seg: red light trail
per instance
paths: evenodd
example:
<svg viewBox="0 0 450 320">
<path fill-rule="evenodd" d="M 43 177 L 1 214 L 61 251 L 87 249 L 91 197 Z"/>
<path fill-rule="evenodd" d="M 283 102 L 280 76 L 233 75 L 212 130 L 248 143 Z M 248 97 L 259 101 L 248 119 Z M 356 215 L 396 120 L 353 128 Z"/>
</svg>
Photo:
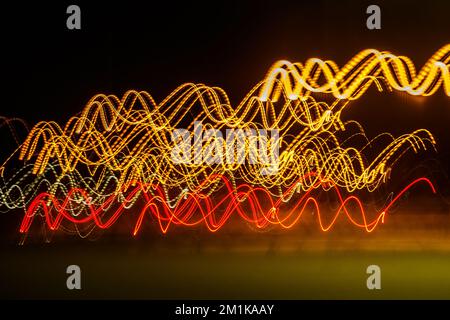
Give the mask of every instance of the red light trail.
<svg viewBox="0 0 450 320">
<path fill-rule="evenodd" d="M 102 204 L 96 207 L 90 203 L 88 192 L 82 189 L 71 189 L 64 200 L 60 201 L 54 196 L 48 193 L 41 193 L 32 201 L 22 221 L 20 232 L 27 233 L 39 210 L 43 210 L 47 226 L 52 230 L 57 230 L 64 220 L 80 225 L 94 223 L 98 228 L 106 229 L 112 226 L 126 210 L 125 203 L 140 193 L 145 200 L 145 205 L 140 211 L 133 232 L 135 236 L 141 228 L 144 218 L 149 215 L 156 219 L 162 232 L 167 233 L 171 224 L 191 227 L 204 223 L 210 232 L 215 232 L 222 228 L 230 217 L 234 214 L 261 229 L 273 225 L 279 225 L 287 230 L 297 224 L 307 208 L 311 204 L 317 214 L 317 218 L 321 231 L 329 231 L 336 222 L 340 214 L 344 213 L 352 224 L 369 232 L 373 231 L 381 221 L 383 223 L 388 211 L 404 193 L 419 183 L 427 185 L 433 193 L 437 192 L 429 179 L 425 178 L 416 179 L 399 192 L 375 217 L 369 221 L 362 202 L 355 195 L 344 197 L 338 187 L 328 181 L 321 181 L 305 193 L 291 205 L 289 209 L 282 210 L 282 197 L 275 200 L 264 188 L 241 184 L 235 190 L 229 180 L 222 175 L 208 177 L 203 183 L 208 183 L 220 179 L 228 192 L 218 201 L 214 202 L 212 197 L 201 192 L 188 192 L 177 204 L 173 210 L 166 202 L 163 190 L 160 186 L 145 186 L 138 182 L 127 194 L 126 198 L 112 214 L 107 214 L 111 205 L 118 200 L 115 194 L 111 196 Z M 329 222 L 325 223 L 318 201 L 311 195 L 313 191 L 321 187 L 327 190 L 333 190 L 338 199 L 340 204 Z M 88 214 L 82 217 L 74 216 L 68 210 L 75 197 L 82 197 L 88 209 Z M 359 208 L 360 220 L 351 214 L 347 207 L 351 201 Z M 285 191 L 284 196 L 288 197 L 296 192 L 297 184 L 293 185 Z M 146 190 L 151 187 L 156 193 L 151 196 Z M 250 210 L 242 208 L 247 203 Z"/>
</svg>

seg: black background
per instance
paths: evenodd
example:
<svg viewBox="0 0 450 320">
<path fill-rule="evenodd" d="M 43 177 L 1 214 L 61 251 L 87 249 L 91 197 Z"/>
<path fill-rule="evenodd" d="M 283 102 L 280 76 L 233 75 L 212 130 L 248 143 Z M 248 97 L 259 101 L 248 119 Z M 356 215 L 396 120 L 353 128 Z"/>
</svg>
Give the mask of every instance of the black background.
<svg viewBox="0 0 450 320">
<path fill-rule="evenodd" d="M 323 1 L 211 1 L 207 2 L 189 1 L 174 1 L 71 2 L 63 1 L 55 3 L 17 1 L 2 6 L 1 24 L 3 61 L 2 72 L 5 81 L 1 111 L 5 116 L 19 116 L 33 123 L 37 120 L 63 120 L 80 111 L 91 96 L 100 92 L 119 95 L 131 88 L 149 91 L 157 100 L 161 100 L 183 82 L 199 82 L 224 88 L 234 103 L 239 102 L 252 86 L 261 79 L 272 63 L 279 59 L 303 61 L 313 56 L 336 61 L 341 66 L 360 50 L 374 48 L 412 57 L 418 69 L 438 49 L 450 41 L 449 2 L 443 1 L 397 1 L 378 1 L 382 15 L 382 30 L 370 30 L 366 29 L 366 9 L 370 1 Z M 74 2 L 81 7 L 82 30 L 70 30 L 66 29 L 66 7 Z M 365 107 L 364 114 L 382 115 L 382 105 Z M 427 106 L 427 112 L 437 116 L 438 109 Z M 390 110 L 393 117 L 397 116 L 396 110 Z M 449 103 L 446 98 L 440 102 Z"/>
<path fill-rule="evenodd" d="M 41 120 L 55 120 L 62 124 L 71 116 L 81 111 L 88 100 L 95 94 L 100 92 L 121 96 L 127 89 L 146 90 L 159 102 L 179 85 L 186 82 L 199 82 L 224 88 L 235 105 L 261 79 L 274 61 L 281 59 L 304 61 L 311 57 L 334 60 L 341 66 L 361 50 L 369 47 L 411 57 L 418 69 L 441 47 L 450 42 L 450 1 L 304 1 L 217 1 L 201 2 L 146 1 L 96 2 L 88 1 L 30 2 L 18 1 L 2 4 L 0 23 L 2 59 L 2 82 L 0 116 L 24 118 L 31 126 Z M 427 165 L 417 175 L 430 177 L 437 184 L 439 192 L 446 198 L 450 195 L 448 173 L 450 169 L 450 103 L 442 88 L 430 98 L 411 97 L 406 94 L 379 92 L 373 87 L 360 99 L 351 103 L 342 116 L 360 121 L 370 138 L 382 132 L 390 132 L 396 135 L 407 133 L 419 128 L 428 128 L 436 136 L 438 152 L 425 152 L 407 159 L 412 161 L 398 165 L 399 189 L 411 181 L 407 171 L 423 163 Z M 18 288 L 16 278 L 27 284 L 30 277 L 43 284 L 31 296 L 40 295 L 40 288 L 52 287 L 47 282 L 49 276 L 36 277 L 32 265 L 21 263 L 29 258 L 21 247 L 17 255 L 6 253 L 4 268 L 11 272 L 18 270 L 15 277 L 4 272 L 5 283 L 2 291 L 11 290 L 18 295 L 31 290 Z M 17 243 L 17 227 L 22 215 L 1 217 L 1 232 L 8 242 Z M 68 30 L 66 26 L 66 7 L 72 3 L 81 6 L 82 30 Z M 368 30 L 366 26 L 366 7 L 372 3 L 381 6 L 382 30 Z M 60 266 L 55 283 L 63 284 L 66 274 L 62 271 L 72 257 L 63 245 L 53 256 Z M 46 265 L 40 251 L 36 250 L 38 270 L 52 273 L 54 269 L 44 270 Z M 95 252 L 85 261 L 97 261 L 103 273 L 99 252 Z M 107 249 L 119 255 L 126 251 L 133 240 L 124 243 L 125 249 Z M 440 212 L 449 213 L 448 204 Z M 2 160 L 9 153 L 1 152 Z M 77 252 L 87 252 L 87 246 Z M 25 269 L 29 272 L 24 275 L 20 273 Z M 429 166 L 431 158 L 434 167 Z"/>
</svg>

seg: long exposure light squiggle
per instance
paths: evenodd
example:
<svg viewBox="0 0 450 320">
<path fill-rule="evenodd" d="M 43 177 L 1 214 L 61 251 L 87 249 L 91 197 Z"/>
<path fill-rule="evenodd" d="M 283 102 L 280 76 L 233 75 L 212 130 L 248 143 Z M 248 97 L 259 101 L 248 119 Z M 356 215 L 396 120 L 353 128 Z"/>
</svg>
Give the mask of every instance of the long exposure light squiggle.
<svg viewBox="0 0 450 320">
<path fill-rule="evenodd" d="M 278 225 L 287 229 L 295 225 L 300 219 L 308 205 L 312 206 L 317 213 L 318 222 L 322 231 L 328 231 L 336 222 L 342 211 L 351 223 L 358 227 L 363 228 L 368 232 L 372 232 L 380 222 L 384 221 L 385 216 L 390 208 L 405 192 L 418 183 L 426 183 L 432 191 L 436 192 L 431 182 L 425 178 L 417 179 L 404 188 L 397 196 L 392 199 L 374 219 L 368 221 L 364 208 L 360 200 L 354 196 L 343 197 L 339 189 L 328 181 L 320 181 L 321 185 L 326 188 L 331 188 L 337 195 L 340 204 L 328 223 L 324 222 L 318 201 L 311 195 L 313 188 L 299 197 L 289 209 L 282 210 L 283 201 L 279 198 L 274 200 L 264 188 L 252 187 L 247 184 L 240 185 L 235 190 L 228 180 L 222 176 L 211 176 L 210 180 L 221 180 L 226 189 L 224 196 L 214 203 L 211 197 L 200 192 L 196 193 L 187 192 L 172 210 L 167 204 L 163 190 L 157 186 L 152 187 L 155 191 L 156 195 L 150 195 L 143 191 L 149 189 L 139 184 L 130 191 L 126 198 L 130 200 L 139 192 L 146 201 L 138 217 L 133 233 L 137 234 L 141 227 L 144 217 L 149 213 L 156 219 L 162 232 L 166 233 L 171 224 L 193 226 L 204 223 L 209 230 L 214 232 L 220 229 L 235 212 L 243 219 L 259 228 L 264 228 L 270 225 Z M 100 207 L 94 207 L 90 202 L 89 195 L 82 189 L 72 189 L 68 193 L 66 198 L 60 201 L 48 193 L 42 193 L 35 198 L 29 207 L 20 227 L 20 232 L 25 233 L 29 230 L 31 223 L 39 210 L 43 210 L 45 222 L 51 230 L 56 230 L 65 219 L 76 224 L 86 224 L 92 222 L 98 227 L 105 229 L 111 227 L 124 212 L 126 206 L 122 202 L 118 208 L 108 215 L 103 208 L 116 201 L 116 196 L 110 196 Z M 73 198 L 81 198 L 86 207 L 87 214 L 74 216 L 70 212 L 71 203 Z M 358 206 L 360 215 L 360 222 L 346 207 L 349 202 L 353 202 Z M 285 196 L 292 199 L 292 195 L 297 189 L 298 183 L 293 185 L 285 191 Z"/>
<path fill-rule="evenodd" d="M 260 99 L 264 101 L 270 100 L 276 101 L 280 94 L 280 87 L 284 89 L 290 99 L 295 100 L 299 98 L 304 99 L 314 92 L 329 93 L 338 99 L 358 99 L 369 88 L 372 83 L 376 83 L 381 91 L 381 85 L 379 80 L 383 79 L 390 88 L 410 94 L 428 96 L 434 94 L 442 84 L 446 94 L 450 97 L 450 77 L 449 73 L 450 53 L 450 44 L 444 46 L 432 56 L 418 74 L 410 58 L 403 56 L 397 56 L 387 51 L 383 52 L 371 49 L 365 50 L 354 56 L 341 70 L 334 61 L 310 58 L 304 65 L 300 63 L 293 63 L 283 60 L 276 62 L 268 72 L 260 94 Z"/>
<path fill-rule="evenodd" d="M 409 58 L 375 50 L 365 50 L 355 56 L 341 70 L 334 62 L 312 58 L 304 64 L 279 61 L 269 70 L 266 77 L 253 88 L 237 106 L 233 107 L 224 89 L 198 84 L 183 84 L 158 104 L 148 92 L 127 91 L 121 99 L 113 95 L 98 94 L 88 102 L 81 114 L 71 117 L 63 127 L 56 123 L 43 121 L 34 126 L 23 143 L 7 158 L 1 168 L 0 211 L 20 208 L 26 211 L 20 231 L 27 232 L 34 217 L 43 215 L 49 229 L 55 230 L 65 221 L 81 224 L 94 222 L 95 227 L 108 228 L 125 210 L 136 209 L 145 202 L 134 231 L 138 231 L 147 211 L 157 220 L 163 232 L 167 232 L 170 224 L 196 225 L 204 222 L 210 231 L 217 231 L 234 213 L 258 227 L 274 224 L 289 227 L 296 223 L 307 206 L 314 206 L 322 230 L 329 230 L 342 211 L 353 224 L 370 232 L 376 227 L 389 208 L 404 192 L 417 183 L 425 182 L 435 191 L 429 179 L 421 178 L 408 185 L 375 219 L 368 222 L 362 202 L 355 195 L 343 196 L 343 191 L 350 193 L 364 189 L 371 192 L 387 181 L 395 165 L 405 153 L 435 149 L 436 142 L 429 130 L 421 129 L 396 137 L 384 132 L 372 139 L 367 138 L 359 122 L 341 120 L 341 114 L 350 101 L 360 98 L 373 82 L 381 92 L 384 86 L 413 95 L 430 96 L 442 86 L 446 94 L 450 96 L 450 45 L 446 45 L 435 53 L 418 73 Z M 200 133 L 213 128 L 222 131 L 235 128 L 254 131 L 259 135 L 262 130 L 280 130 L 278 171 L 270 176 L 261 173 L 267 164 L 260 161 L 253 163 L 206 163 L 201 162 L 175 163 L 170 156 L 175 144 L 171 137 L 173 130 L 183 127 L 193 133 L 198 122 L 205 124 Z M 322 223 L 323 212 L 312 192 L 332 188 L 341 204 L 330 224 Z M 8 169 L 16 154 L 25 164 L 11 176 Z M 218 140 L 214 138 L 201 142 L 201 154 L 208 151 Z M 349 202 L 357 205 L 362 221 L 357 222 L 348 208 Z M 245 155 L 251 155 L 258 151 L 255 144 L 245 142 Z M 317 93 L 332 95 L 334 102 L 318 101 Z M 291 193 L 294 189 L 304 195 L 299 200 Z M 194 145 L 187 145 L 193 154 L 196 143 L 194 138 Z"/>
</svg>

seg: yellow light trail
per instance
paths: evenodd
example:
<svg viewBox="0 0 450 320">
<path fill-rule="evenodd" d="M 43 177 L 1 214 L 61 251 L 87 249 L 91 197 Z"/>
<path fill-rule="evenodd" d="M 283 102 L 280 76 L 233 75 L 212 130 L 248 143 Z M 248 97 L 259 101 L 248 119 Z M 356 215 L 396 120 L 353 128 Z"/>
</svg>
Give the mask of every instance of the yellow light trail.
<svg viewBox="0 0 450 320">
<path fill-rule="evenodd" d="M 447 44 L 437 51 L 417 73 L 414 65 L 408 57 L 395 55 L 386 51 L 381 52 L 373 49 L 364 50 L 352 58 L 341 70 L 335 62 L 328 60 L 324 61 L 317 58 L 308 59 L 305 64 L 299 63 L 294 63 L 284 60 L 277 61 L 269 71 L 260 92 L 260 100 L 265 101 L 278 101 L 282 87 L 290 100 L 305 99 L 312 93 L 330 93 L 337 99 L 347 99 L 352 100 L 357 99 L 364 94 L 371 84 L 375 83 L 380 91 L 382 90 L 382 81 L 392 89 L 406 92 L 412 95 L 428 96 L 434 94 L 442 84 L 445 94 L 450 97 L 450 77 L 449 73 L 450 53 L 450 44 Z"/>
<path fill-rule="evenodd" d="M 90 174 L 107 169 L 115 172 L 119 182 L 118 188 L 133 181 L 139 181 L 148 186 L 159 182 L 168 188 L 195 190 L 199 184 L 212 174 L 228 176 L 231 180 L 242 179 L 247 183 L 260 185 L 268 189 L 278 188 L 280 195 L 284 187 L 313 171 L 350 192 L 365 188 L 372 191 L 384 181 L 395 163 L 408 149 L 416 152 L 435 146 L 435 141 L 429 130 L 421 129 L 395 138 L 386 133 L 379 136 L 390 138 L 384 149 L 372 161 L 367 162 L 362 151 L 373 143 L 369 140 L 358 146 L 349 145 L 355 136 L 365 137 L 362 127 L 356 122 L 343 123 L 340 118 L 342 110 L 350 100 L 359 98 L 374 81 L 380 89 L 383 78 L 391 88 L 414 94 L 431 95 L 442 83 L 448 95 L 450 86 L 448 67 L 450 45 L 446 45 L 433 55 L 418 74 L 408 58 L 374 50 L 365 50 L 355 56 L 341 71 L 334 62 L 311 59 L 304 65 L 279 62 L 270 70 L 266 78 L 255 86 L 237 107 L 233 108 L 225 91 L 220 88 L 197 84 L 183 84 L 161 102 L 157 104 L 148 92 L 127 91 L 121 100 L 113 95 L 96 95 L 89 101 L 81 114 L 69 119 L 64 128 L 53 122 L 40 122 L 31 130 L 20 151 L 20 159 L 28 161 L 34 159 L 33 174 L 42 174 L 52 158 L 57 160 L 63 174 L 73 171 L 80 165 L 85 165 Z M 195 121 L 201 121 L 211 128 L 276 129 L 280 130 L 280 146 L 279 169 L 276 175 L 261 175 L 261 170 L 267 165 L 260 163 L 254 165 L 221 163 L 215 164 L 174 164 L 170 157 L 175 143 L 169 139 L 173 130 L 187 124 L 187 129 L 192 131 Z M 311 95 L 315 92 L 331 93 L 339 99 L 330 104 L 318 101 Z M 300 186 L 305 191 L 318 182 L 313 179 L 305 179 Z M 201 148 L 205 153 L 216 141 L 210 141 Z M 253 145 L 247 144 L 246 155 L 253 153 Z M 216 189 L 214 182 L 204 188 Z M 320 79 L 326 80 L 320 85 Z"/>
</svg>

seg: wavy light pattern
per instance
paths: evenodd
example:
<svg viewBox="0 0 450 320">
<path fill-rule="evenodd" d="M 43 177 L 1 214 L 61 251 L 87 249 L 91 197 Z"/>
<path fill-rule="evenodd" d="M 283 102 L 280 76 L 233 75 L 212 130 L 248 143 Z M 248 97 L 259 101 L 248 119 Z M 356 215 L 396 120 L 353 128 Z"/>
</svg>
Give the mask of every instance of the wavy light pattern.
<svg viewBox="0 0 450 320">
<path fill-rule="evenodd" d="M 89 101 L 81 113 L 69 119 L 65 125 L 44 121 L 34 126 L 23 143 L 7 159 L 1 168 L 0 211 L 22 208 L 25 214 L 20 231 L 26 233 L 35 217 L 41 216 L 52 231 L 67 223 L 105 228 L 112 226 L 127 211 L 138 211 L 134 234 L 140 230 L 144 216 L 152 217 L 157 221 L 162 232 L 166 232 L 171 224 L 190 226 L 205 224 L 210 231 L 217 231 L 231 216 L 236 215 L 260 228 L 276 224 L 288 229 L 299 221 L 306 207 L 313 206 L 321 229 L 325 232 L 331 228 L 340 214 L 344 214 L 351 223 L 370 232 L 383 220 L 388 210 L 406 190 L 418 183 L 426 183 L 435 191 L 429 179 L 421 178 L 408 185 L 374 219 L 369 219 L 362 203 L 353 193 L 359 190 L 373 191 L 387 181 L 398 160 L 407 152 L 417 152 L 435 148 L 436 141 L 428 130 L 421 129 L 396 137 L 384 132 L 371 140 L 367 138 L 361 125 L 354 121 L 342 121 L 341 115 L 350 101 L 360 98 L 373 83 L 381 91 L 385 88 L 415 95 L 430 96 L 442 86 L 446 95 L 450 97 L 450 45 L 446 45 L 435 53 L 418 73 L 409 58 L 375 50 L 364 50 L 355 56 L 341 69 L 333 61 L 311 58 L 303 64 L 277 61 L 264 78 L 244 98 L 237 106 L 232 106 L 224 90 L 202 84 L 183 84 L 158 104 L 148 92 L 129 90 L 121 99 L 113 95 L 98 94 Z M 219 161 L 207 164 L 197 160 L 218 146 L 227 152 L 230 145 L 235 146 L 238 140 L 223 141 L 214 136 L 197 142 L 193 133 L 187 146 L 194 160 L 186 163 L 175 163 L 171 157 L 176 142 L 170 138 L 174 130 L 180 127 L 194 133 L 199 122 L 203 124 L 201 134 L 213 128 L 224 132 L 228 129 L 254 130 L 260 140 L 262 132 L 277 129 L 280 133 L 279 140 L 267 139 L 268 148 L 279 142 L 280 151 L 275 174 L 262 174 L 268 165 L 257 157 L 254 163 Z M 334 193 L 341 205 L 327 223 L 315 193 L 322 191 Z M 6 177 L 5 172 L 16 158 L 24 162 L 24 166 Z M 246 141 L 243 146 L 246 159 L 257 152 L 256 144 Z M 358 213 L 350 213 L 349 202 L 357 206 Z M 327 94 L 335 100 L 326 102 L 318 99 Z M 200 154 L 195 152 L 200 142 Z"/>
</svg>

